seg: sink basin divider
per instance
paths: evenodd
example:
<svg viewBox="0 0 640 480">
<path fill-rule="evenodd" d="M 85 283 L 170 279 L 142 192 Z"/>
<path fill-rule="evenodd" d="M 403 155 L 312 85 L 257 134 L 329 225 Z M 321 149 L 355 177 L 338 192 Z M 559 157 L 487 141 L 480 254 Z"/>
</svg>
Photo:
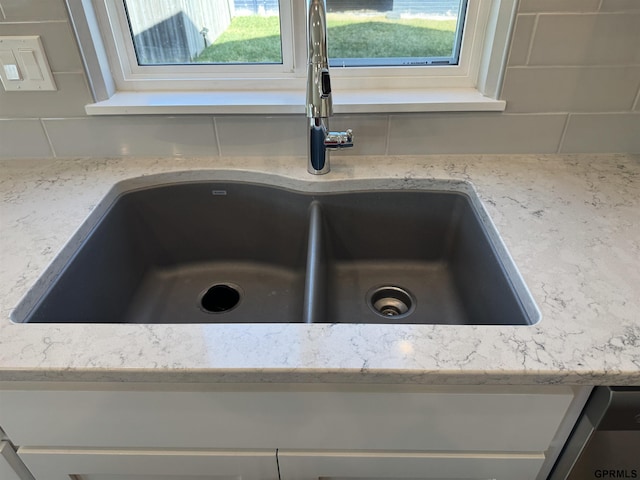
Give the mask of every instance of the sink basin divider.
<svg viewBox="0 0 640 480">
<path fill-rule="evenodd" d="M 304 323 L 314 323 L 324 321 L 326 298 L 326 287 L 327 277 L 326 270 L 325 247 L 323 239 L 323 217 L 320 202 L 313 200 L 309 207 L 309 224 L 307 258 L 304 296 L 303 319 Z"/>
</svg>

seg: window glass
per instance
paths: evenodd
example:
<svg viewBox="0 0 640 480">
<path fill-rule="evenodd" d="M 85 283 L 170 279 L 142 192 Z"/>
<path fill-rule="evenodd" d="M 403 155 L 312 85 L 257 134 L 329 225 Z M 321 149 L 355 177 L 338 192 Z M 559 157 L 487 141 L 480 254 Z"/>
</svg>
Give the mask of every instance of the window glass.
<svg viewBox="0 0 640 480">
<path fill-rule="evenodd" d="M 327 0 L 329 42 L 328 47 L 332 65 L 337 66 L 414 65 L 443 64 L 457 64 L 466 0 Z"/>
<path fill-rule="evenodd" d="M 283 59 L 279 0 L 124 0 L 138 65 L 189 64 L 281 64 Z M 396 66 L 441 64 L 454 65 L 458 63 L 466 0 L 326 0 L 330 60 L 332 66 Z"/>
<path fill-rule="evenodd" d="M 229 64 L 250 63 L 282 63 L 282 48 L 278 0 L 124 0 L 129 26 L 132 36 L 138 65 L 190 64 L 195 63 Z"/>
</svg>

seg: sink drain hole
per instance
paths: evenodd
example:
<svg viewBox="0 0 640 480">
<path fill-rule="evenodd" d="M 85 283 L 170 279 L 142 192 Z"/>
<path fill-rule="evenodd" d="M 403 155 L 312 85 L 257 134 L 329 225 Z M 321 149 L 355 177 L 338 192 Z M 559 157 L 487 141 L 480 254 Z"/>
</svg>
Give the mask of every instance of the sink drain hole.
<svg viewBox="0 0 640 480">
<path fill-rule="evenodd" d="M 415 302 L 411 294 L 406 290 L 396 286 L 385 286 L 371 290 L 367 296 L 369 305 L 375 313 L 381 316 L 389 318 L 402 318 L 407 316 L 412 313 L 415 308 Z"/>
<path fill-rule="evenodd" d="M 209 288 L 201 297 L 201 306 L 205 311 L 213 313 L 221 313 L 229 311 L 236 307 L 240 300 L 240 293 L 237 287 L 227 284 L 216 284 Z"/>
</svg>

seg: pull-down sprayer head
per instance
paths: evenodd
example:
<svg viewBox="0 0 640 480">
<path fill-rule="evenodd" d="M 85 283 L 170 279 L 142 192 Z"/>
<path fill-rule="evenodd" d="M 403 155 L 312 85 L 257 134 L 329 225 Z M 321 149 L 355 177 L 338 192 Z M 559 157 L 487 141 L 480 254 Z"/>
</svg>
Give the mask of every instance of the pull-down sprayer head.
<svg viewBox="0 0 640 480">
<path fill-rule="evenodd" d="M 306 112 L 308 118 L 327 117 L 332 116 L 332 102 L 328 60 L 326 14 L 324 0 L 308 0 L 308 63 Z"/>
</svg>

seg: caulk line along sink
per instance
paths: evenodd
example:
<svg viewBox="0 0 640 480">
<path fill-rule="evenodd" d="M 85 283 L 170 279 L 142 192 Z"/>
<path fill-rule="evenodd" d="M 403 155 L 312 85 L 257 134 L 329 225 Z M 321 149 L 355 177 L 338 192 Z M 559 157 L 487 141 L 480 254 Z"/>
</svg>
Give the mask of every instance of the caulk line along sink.
<svg viewBox="0 0 640 480">
<path fill-rule="evenodd" d="M 156 175 L 128 180 L 115 185 L 13 312 L 14 322 L 39 323 L 350 323 L 485 325 L 531 325 L 539 322 L 540 313 L 471 184 L 460 181 L 357 180 L 309 182 L 274 177 L 269 185 L 242 181 L 241 175 L 213 171 Z"/>
</svg>

